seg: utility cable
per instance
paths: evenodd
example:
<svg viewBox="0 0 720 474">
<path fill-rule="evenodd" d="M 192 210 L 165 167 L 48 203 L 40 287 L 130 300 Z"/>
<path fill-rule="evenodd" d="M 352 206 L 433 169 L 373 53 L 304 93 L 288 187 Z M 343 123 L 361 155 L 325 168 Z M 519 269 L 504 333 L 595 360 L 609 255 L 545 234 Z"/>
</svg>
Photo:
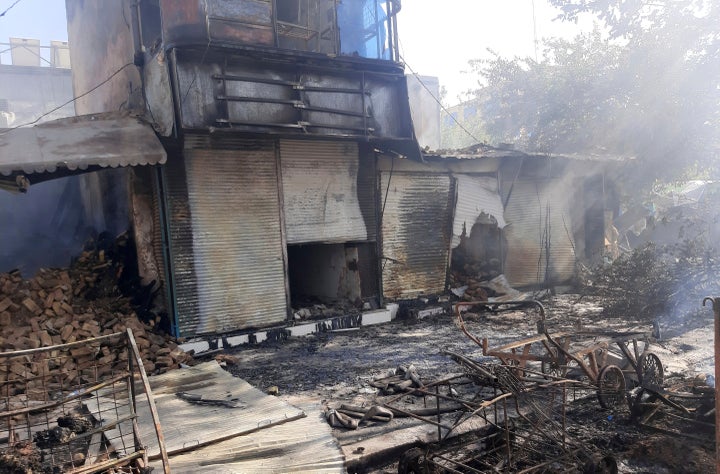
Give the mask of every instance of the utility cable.
<svg viewBox="0 0 720 474">
<path fill-rule="evenodd" d="M 474 140 L 476 144 L 482 143 L 483 142 L 476 137 L 464 126 L 457 120 L 453 114 L 448 111 L 448 110 L 435 95 L 430 89 L 422 80 L 419 75 L 407 62 L 402 55 L 400 57 L 404 64 L 411 72 L 424 89 L 428 92 L 433 99 L 450 118 L 469 136 Z"/>
<path fill-rule="evenodd" d="M 8 12 L 10 10 L 22 0 L 17 0 L 13 3 L 1 13 L 0 12 L 0 17 L 1 17 L 5 16 Z"/>
<path fill-rule="evenodd" d="M 33 121 L 22 124 L 12 127 L 0 132 L 0 135 L 6 134 L 19 128 L 35 124 L 45 117 L 62 108 L 93 92 L 111 80 L 126 68 L 135 64 L 131 62 L 124 65 L 104 80 L 87 91 L 73 98 L 41 115 Z"/>
</svg>

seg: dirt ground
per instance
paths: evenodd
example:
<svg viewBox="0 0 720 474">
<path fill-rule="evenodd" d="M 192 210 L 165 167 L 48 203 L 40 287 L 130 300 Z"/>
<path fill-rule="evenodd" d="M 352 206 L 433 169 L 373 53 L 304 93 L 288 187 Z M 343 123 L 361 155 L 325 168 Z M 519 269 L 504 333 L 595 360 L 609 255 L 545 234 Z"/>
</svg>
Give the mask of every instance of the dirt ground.
<svg viewBox="0 0 720 474">
<path fill-rule="evenodd" d="M 391 323 L 352 330 L 325 333 L 276 343 L 263 343 L 243 348 L 233 353 L 240 361 L 229 370 L 261 389 L 278 388 L 279 396 L 289 401 L 314 399 L 331 408 L 343 403 L 361 404 L 372 402 L 380 395 L 368 382 L 392 374 L 397 367 L 413 365 L 423 380 L 436 380 L 459 371 L 458 364 L 442 352 L 447 350 L 462 354 L 479 362 L 493 360 L 482 355 L 482 349 L 461 333 L 451 314 L 419 320 L 396 320 Z M 632 423 L 627 404 L 612 412 L 599 408 L 593 395 L 571 403 L 569 414 L 582 428 L 571 435 L 616 457 L 620 473 L 711 472 L 714 464 L 713 433 L 699 433 L 697 440 L 675 434 L 665 434 L 639 427 Z M 662 362 L 667 386 L 673 384 L 703 383 L 714 370 L 713 353 L 713 320 L 711 311 L 698 308 L 697 314 L 683 318 L 659 318 L 660 340 L 651 346 Z M 603 319 L 602 302 L 592 298 L 575 295 L 561 295 L 546 301 L 548 327 L 554 329 L 652 330 L 652 322 L 640 322 L 627 319 Z M 536 314 L 525 310 L 500 313 L 486 312 L 468 315 L 466 319 L 472 332 L 489 339 L 491 345 L 495 346 L 537 334 Z M 397 472 L 396 459 L 388 459 L 386 465 L 373 466 L 369 472 Z M 668 422 L 668 429 L 683 429 Z"/>
</svg>

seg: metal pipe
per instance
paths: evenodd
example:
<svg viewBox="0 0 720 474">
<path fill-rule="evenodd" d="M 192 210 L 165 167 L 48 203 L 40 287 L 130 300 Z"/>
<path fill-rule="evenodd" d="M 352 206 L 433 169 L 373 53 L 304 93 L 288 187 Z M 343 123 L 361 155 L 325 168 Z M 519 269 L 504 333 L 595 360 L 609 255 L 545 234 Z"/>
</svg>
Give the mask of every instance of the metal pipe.
<svg viewBox="0 0 720 474">
<path fill-rule="evenodd" d="M 704 307 L 709 300 L 711 302 L 714 313 L 714 344 L 715 378 L 715 420 L 716 462 L 716 474 L 720 474 L 720 388 L 718 384 L 720 380 L 720 298 L 705 297 L 702 303 Z"/>
<path fill-rule="evenodd" d="M 126 332 L 129 345 L 129 351 L 128 358 L 134 358 L 138 370 L 140 374 L 143 386 L 153 422 L 155 427 L 155 433 L 157 438 L 159 451 L 162 462 L 164 474 L 170 474 L 170 466 L 168 454 L 166 450 L 164 437 L 159 419 L 158 413 L 147 376 L 140 353 L 131 329 L 127 327 Z"/>
</svg>

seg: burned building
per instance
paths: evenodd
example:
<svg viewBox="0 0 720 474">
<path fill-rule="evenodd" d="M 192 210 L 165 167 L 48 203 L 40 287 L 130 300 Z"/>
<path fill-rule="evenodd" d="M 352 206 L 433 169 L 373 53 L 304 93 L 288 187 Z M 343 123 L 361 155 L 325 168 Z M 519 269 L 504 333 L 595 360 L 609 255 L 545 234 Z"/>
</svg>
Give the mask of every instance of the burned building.
<svg viewBox="0 0 720 474">
<path fill-rule="evenodd" d="M 83 176 L 87 186 L 102 191 L 91 204 L 103 209 L 124 208 L 135 239 L 141 283 L 153 288 L 175 336 L 204 337 L 281 326 L 298 318 L 293 310 L 319 302 L 335 304 L 321 316 L 343 316 L 350 308 L 377 307 L 385 301 L 441 294 L 453 286 L 455 273 L 469 264 L 473 279 L 489 279 L 504 273 L 512 286 L 529 287 L 564 284 L 572 278 L 576 261 L 602 252 L 607 204 L 602 166 L 569 166 L 572 160 L 527 155 L 513 150 L 487 149 L 441 155 L 420 152 L 417 138 L 438 119 L 436 102 L 413 127 L 406 78 L 397 50 L 397 1 L 363 0 L 226 1 L 212 0 L 95 2 L 67 0 L 67 11 L 77 118 L 71 123 L 52 125 L 60 135 L 61 155 L 37 151 L 50 160 L 38 166 L 7 167 L 11 178 L 38 171 L 55 175 L 118 167 L 111 179 L 99 180 L 94 172 Z M 38 149 L 49 146 L 45 130 L 27 131 Z M 572 189 L 586 197 L 571 202 L 563 189 Z"/>
<path fill-rule="evenodd" d="M 397 298 L 412 298 L 478 282 L 489 282 L 504 275 L 497 284 L 525 289 L 544 289 L 571 284 L 580 264 L 591 266 L 601 262 L 605 251 L 605 233 L 613 215 L 617 215 L 618 199 L 613 178 L 621 168 L 618 157 L 533 155 L 517 150 L 478 145 L 463 150 L 424 153 L 422 162 L 381 157 L 378 166 L 382 184 L 384 212 L 381 228 L 383 245 L 383 282 L 385 296 Z M 488 295 L 478 294 L 472 296 L 483 300 Z"/>
<path fill-rule="evenodd" d="M 67 13 L 76 91 L 91 89 L 101 78 L 110 78 L 100 91 L 78 99 L 76 105 L 79 115 L 122 109 L 142 111 L 155 128 L 167 152 L 167 164 L 157 168 L 133 168 L 130 172 L 131 215 L 144 283 L 163 287 L 176 336 L 193 336 L 225 333 L 281 324 L 292 317 L 291 308 L 309 300 L 345 301 L 354 304 L 381 297 L 378 235 L 379 203 L 376 175 L 376 156 L 385 153 L 407 156 L 419 155 L 411 124 L 404 70 L 399 62 L 395 16 L 400 7 L 399 1 L 361 0 L 227 1 L 211 0 L 94 2 L 67 0 Z"/>
</svg>

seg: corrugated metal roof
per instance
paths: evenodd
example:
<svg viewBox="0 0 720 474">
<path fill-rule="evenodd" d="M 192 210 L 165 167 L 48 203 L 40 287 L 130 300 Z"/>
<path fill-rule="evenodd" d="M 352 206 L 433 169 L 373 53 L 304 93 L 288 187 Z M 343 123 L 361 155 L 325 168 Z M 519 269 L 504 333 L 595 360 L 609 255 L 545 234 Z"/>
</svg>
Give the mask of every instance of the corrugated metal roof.
<svg viewBox="0 0 720 474">
<path fill-rule="evenodd" d="M 621 162 L 635 159 L 635 156 L 626 156 L 590 151 L 579 153 L 556 153 L 526 152 L 516 149 L 507 147 L 501 148 L 483 144 L 479 144 L 461 149 L 453 150 L 449 149 L 445 150 L 430 151 L 423 153 L 423 158 L 428 159 L 452 159 L 471 160 L 495 158 L 518 158 L 523 157 L 531 159 L 540 158 L 548 158 L 581 161 L 608 162 Z"/>
<path fill-rule="evenodd" d="M 395 298 L 416 296 L 420 294 L 436 294 L 444 291 L 448 261 L 451 220 L 451 179 L 449 175 L 438 174 L 428 175 L 401 173 L 392 174 L 383 172 L 381 176 L 381 204 L 384 208 L 382 220 L 382 244 L 383 260 L 382 264 L 383 292 L 386 297 Z"/>
<path fill-rule="evenodd" d="M 0 174 L 7 176 L 15 172 L 27 173 L 54 172 L 59 169 L 76 170 L 84 170 L 91 166 L 112 167 L 157 164 L 166 163 L 166 153 L 151 126 L 138 117 L 124 113 L 107 113 L 66 118 L 44 123 L 34 127 L 0 130 Z"/>
<path fill-rule="evenodd" d="M 182 187 L 177 183 L 169 188 L 171 239 L 170 245 L 175 279 L 175 298 L 180 334 L 186 336 L 223 333 L 254 327 L 268 326 L 284 321 L 287 315 L 284 256 L 281 234 L 276 158 L 271 141 L 263 147 L 246 150 L 185 150 L 186 205 Z"/>
<path fill-rule="evenodd" d="M 221 472 L 285 472 L 301 470 L 305 472 L 342 472 L 343 458 L 339 447 L 333 437 L 329 425 L 318 416 L 307 416 L 303 410 L 262 392 L 245 381 L 226 372 L 215 361 L 188 368 L 171 371 L 161 375 L 149 377 L 170 461 L 172 473 Z M 140 393 L 137 404 L 138 422 L 141 439 L 151 458 L 160 454 L 146 398 Z M 232 408 L 219 405 L 191 403 L 177 396 L 179 391 L 212 399 L 237 398 L 242 407 Z M 118 406 L 113 400 L 105 400 L 101 396 L 90 400 L 85 404 L 97 418 L 120 417 L 128 414 L 103 410 L 105 403 Z M 126 423 L 120 426 L 125 446 L 133 446 L 132 432 Z M 150 463 L 158 470 L 162 470 L 160 460 Z M 119 452 L 123 446 L 114 446 Z M 127 411 L 127 405 L 121 407 Z"/>
<path fill-rule="evenodd" d="M 460 237 L 465 229 L 466 236 L 470 235 L 471 230 L 481 213 L 494 217 L 500 229 L 505 228 L 504 209 L 498 191 L 498 185 L 496 177 L 477 177 L 465 175 L 454 175 L 457 182 L 457 199 L 453 229 L 452 246 L 456 247 L 460 242 Z"/>
<path fill-rule="evenodd" d="M 335 438 L 329 425 L 322 416 L 320 404 L 315 403 L 306 408 L 308 416 L 275 426 L 269 429 L 262 429 L 249 435 L 239 436 L 192 452 L 170 456 L 170 463 L 173 473 L 202 473 L 206 474 L 231 473 L 280 473 L 295 472 L 318 473 L 346 473 L 344 456 Z M 153 472 L 161 472 L 161 462 L 155 461 L 149 464 L 157 469 Z"/>
<path fill-rule="evenodd" d="M 359 201 L 358 180 L 360 162 L 357 142 L 300 141 L 282 140 L 280 144 L 280 155 L 282 175 L 286 236 L 288 243 L 368 241 L 373 233 L 370 225 L 374 225 L 374 219 L 368 223 L 366 217 L 374 216 L 373 201 Z M 361 204 L 370 205 L 370 209 L 362 209 Z M 372 193 L 372 183 L 369 183 L 370 193 Z"/>
</svg>

